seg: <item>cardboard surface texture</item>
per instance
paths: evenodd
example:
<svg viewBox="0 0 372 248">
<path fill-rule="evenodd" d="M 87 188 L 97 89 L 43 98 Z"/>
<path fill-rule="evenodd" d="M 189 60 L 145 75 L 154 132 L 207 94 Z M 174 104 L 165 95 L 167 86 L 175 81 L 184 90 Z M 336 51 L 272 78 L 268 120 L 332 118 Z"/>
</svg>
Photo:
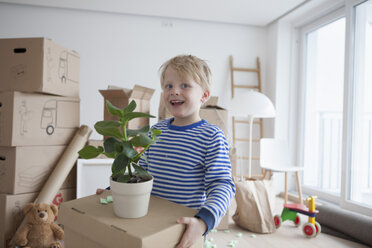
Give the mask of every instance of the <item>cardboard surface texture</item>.
<svg viewBox="0 0 372 248">
<path fill-rule="evenodd" d="M 38 194 L 39 193 L 30 193 L 26 194 L 13 195 L 5 194 L 0 194 L 0 247 L 9 248 L 11 247 L 9 243 L 16 231 L 18 227 L 24 218 L 23 209 L 26 204 L 34 201 Z M 61 190 L 57 193 L 53 201 L 54 204 L 59 205 L 60 203 L 74 199 L 76 194 L 75 192 L 75 188 Z M 59 222 L 59 218 L 57 215 L 57 222 Z"/>
<path fill-rule="evenodd" d="M 64 96 L 68 96 L 79 97 L 80 67 L 80 55 L 76 52 L 65 48 L 46 38 L 15 38 L 13 39 L 0 39 L 0 71 L 0 91 L 14 91 L 33 92 L 46 93 Z"/>
<path fill-rule="evenodd" d="M 108 111 L 106 107 L 106 100 L 108 100 L 115 106 L 122 108 L 126 107 L 132 100 L 135 100 L 137 104 L 135 111 L 137 112 L 150 113 L 150 100 L 155 90 L 153 89 L 137 85 L 136 84 L 132 90 L 123 88 L 113 87 L 112 86 L 106 90 L 99 90 L 104 98 L 104 120 L 118 120 L 117 116 L 112 116 Z M 128 128 L 133 129 L 137 129 L 150 124 L 148 118 L 137 118 L 128 122 Z"/>
<path fill-rule="evenodd" d="M 0 146 L 27 146 L 50 145 L 65 145 L 69 143 L 79 126 L 80 118 L 80 102 L 78 98 L 64 97 L 48 95 L 13 92 L 0 92 L 0 100 L 1 104 L 0 111 Z"/>
<path fill-rule="evenodd" d="M 20 194 L 40 191 L 42 187 L 53 170 L 66 147 L 67 146 L 26 146 L 24 147 L 0 147 L 0 173 L 0 193 L 13 194 Z M 61 189 L 76 187 L 76 170 L 72 170 L 62 186 Z"/>
<path fill-rule="evenodd" d="M 228 137 L 228 112 L 226 109 L 222 108 L 217 105 L 218 99 L 218 97 L 216 97 L 212 96 L 202 107 L 200 110 L 200 117 L 210 123 L 213 124 L 217 125 L 224 133 L 226 137 L 227 139 Z"/>
<path fill-rule="evenodd" d="M 168 248 L 175 247 L 184 231 L 184 225 L 175 223 L 177 219 L 184 216 L 194 216 L 197 211 L 153 196 L 151 196 L 148 214 L 142 218 L 130 219 L 124 219 L 115 216 L 113 210 L 113 204 L 100 204 L 100 198 L 104 198 L 112 194 L 109 190 L 101 195 L 94 195 L 61 204 L 59 220 L 65 227 L 65 246 L 70 248 L 79 247 L 105 247 L 150 248 Z M 203 248 L 203 238 L 201 237 L 193 247 Z"/>
</svg>

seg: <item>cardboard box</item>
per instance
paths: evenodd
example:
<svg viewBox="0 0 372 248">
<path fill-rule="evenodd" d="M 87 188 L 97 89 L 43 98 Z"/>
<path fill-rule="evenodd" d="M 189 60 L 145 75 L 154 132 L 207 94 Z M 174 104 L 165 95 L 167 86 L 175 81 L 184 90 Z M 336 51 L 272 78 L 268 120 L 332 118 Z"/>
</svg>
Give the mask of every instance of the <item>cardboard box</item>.
<svg viewBox="0 0 372 248">
<path fill-rule="evenodd" d="M 9 248 L 11 247 L 9 243 L 24 218 L 23 209 L 26 204 L 35 200 L 39 193 L 27 193 L 29 194 L 10 195 L 4 194 L 0 194 L 0 247 Z M 74 187 L 70 189 L 64 189 L 59 191 L 52 202 L 57 205 L 63 202 L 75 199 L 76 192 Z M 59 218 L 57 217 L 57 223 Z"/>
<path fill-rule="evenodd" d="M 148 214 L 141 218 L 129 219 L 119 218 L 114 215 L 112 203 L 106 205 L 100 204 L 100 198 L 112 194 L 109 190 L 102 195 L 94 195 L 61 204 L 59 220 L 64 226 L 65 234 L 65 246 L 69 248 L 81 247 L 111 247 L 116 248 L 120 247 L 133 248 L 174 248 L 179 241 L 184 231 L 185 225 L 175 223 L 177 219 L 184 216 L 193 216 L 198 211 L 162 199 L 157 197 L 151 196 Z M 198 241 L 193 247 L 203 248 L 203 236 Z"/>
<path fill-rule="evenodd" d="M 227 139 L 228 137 L 228 112 L 226 109 L 222 108 L 217 105 L 218 97 L 211 97 L 202 107 L 200 110 L 200 117 L 210 123 L 213 124 L 217 125 L 224 133 Z"/>
<path fill-rule="evenodd" d="M 67 147 L 68 146 L 27 146 L 23 147 L 0 147 L 0 193 L 13 194 L 20 194 L 40 191 L 56 165 L 59 159 Z M 76 187 L 76 166 L 70 173 L 61 187 L 62 189 Z"/>
<path fill-rule="evenodd" d="M 163 98 L 163 94 L 161 93 L 159 105 L 158 112 L 158 121 L 162 121 L 160 120 L 171 118 L 172 116 L 168 111 L 165 106 L 165 104 Z"/>
<path fill-rule="evenodd" d="M 68 145 L 80 124 L 80 102 L 78 98 L 64 97 L 49 95 L 14 92 L 0 92 L 0 146 L 27 146 L 50 145 Z"/>
<path fill-rule="evenodd" d="M 0 39 L 0 91 L 12 91 L 35 92 L 54 94 L 64 96 L 68 96 L 79 97 L 80 67 L 80 57 L 77 52 L 67 49 L 46 38 L 17 38 L 13 39 Z"/>
<path fill-rule="evenodd" d="M 108 100 L 115 106 L 122 108 L 126 107 L 132 100 L 136 101 L 137 106 L 135 110 L 137 112 L 150 113 L 150 100 L 155 90 L 153 89 L 137 85 L 136 84 L 132 90 L 123 88 L 114 87 L 110 86 L 108 90 L 99 90 L 104 98 L 104 120 L 118 120 L 118 117 L 111 115 L 108 111 L 106 107 L 106 100 Z M 128 122 L 128 128 L 133 129 L 137 129 L 150 124 L 148 118 L 137 118 Z"/>
</svg>

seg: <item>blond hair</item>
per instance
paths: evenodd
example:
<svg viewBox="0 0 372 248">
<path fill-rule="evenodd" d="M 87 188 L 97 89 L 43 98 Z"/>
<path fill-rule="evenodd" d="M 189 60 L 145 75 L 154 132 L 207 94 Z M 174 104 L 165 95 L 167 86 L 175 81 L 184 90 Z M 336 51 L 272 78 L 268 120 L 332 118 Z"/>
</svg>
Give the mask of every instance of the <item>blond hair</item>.
<svg viewBox="0 0 372 248">
<path fill-rule="evenodd" d="M 205 61 L 195 56 L 191 55 L 180 55 L 170 59 L 163 64 L 159 69 L 161 74 L 160 79 L 162 88 L 164 86 L 165 74 L 166 70 L 169 66 L 177 72 L 182 79 L 187 80 L 192 79 L 197 83 L 204 89 L 211 90 L 212 82 L 212 75 L 209 67 Z"/>
</svg>

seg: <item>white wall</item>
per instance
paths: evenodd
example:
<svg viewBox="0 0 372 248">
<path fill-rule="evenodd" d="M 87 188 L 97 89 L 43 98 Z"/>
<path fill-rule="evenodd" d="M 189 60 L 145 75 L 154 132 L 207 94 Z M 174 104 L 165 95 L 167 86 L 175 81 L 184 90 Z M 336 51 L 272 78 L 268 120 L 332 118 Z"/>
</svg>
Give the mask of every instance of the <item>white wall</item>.
<svg viewBox="0 0 372 248">
<path fill-rule="evenodd" d="M 231 97 L 229 67 L 229 55 L 233 55 L 238 66 L 255 66 L 255 59 L 258 55 L 262 62 L 262 81 L 265 86 L 266 44 L 266 29 L 249 26 L 161 18 L 66 9 L 38 7 L 0 3 L 0 38 L 19 37 L 47 37 L 64 46 L 80 53 L 81 59 L 81 86 L 80 90 L 81 104 L 81 124 L 86 124 L 93 127 L 94 123 L 103 118 L 103 99 L 97 89 L 106 89 L 108 85 L 114 85 L 132 89 L 134 83 L 157 89 L 151 101 L 151 113 L 157 115 L 160 92 L 158 69 L 164 61 L 178 54 L 192 54 L 207 60 L 214 76 L 214 87 L 211 94 L 220 96 L 220 105 L 224 107 L 229 106 Z M 101 137 L 94 132 L 91 138 L 96 139 Z"/>
</svg>

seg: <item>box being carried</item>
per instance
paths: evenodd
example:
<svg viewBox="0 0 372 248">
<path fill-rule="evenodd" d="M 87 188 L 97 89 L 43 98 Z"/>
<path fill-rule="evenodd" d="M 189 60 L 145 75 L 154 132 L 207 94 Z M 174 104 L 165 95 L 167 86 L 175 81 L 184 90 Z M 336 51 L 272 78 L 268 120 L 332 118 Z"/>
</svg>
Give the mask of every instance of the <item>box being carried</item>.
<svg viewBox="0 0 372 248">
<path fill-rule="evenodd" d="M 79 114 L 80 110 L 80 102 L 78 98 L 64 97 L 48 95 L 13 92 L 0 92 L 0 146 L 27 146 L 50 145 L 68 145 L 80 124 Z"/>
<path fill-rule="evenodd" d="M 0 194 L 0 247 L 5 248 L 11 248 L 10 242 L 16 231 L 19 226 L 24 218 L 23 208 L 26 204 L 34 201 L 38 195 L 38 193 L 30 193 L 26 194 L 12 195 L 4 194 Z M 63 202 L 75 199 L 76 192 L 76 188 L 74 188 L 59 190 L 52 202 L 53 204 L 58 205 Z M 59 224 L 59 217 L 57 217 L 57 221 Z"/>
<path fill-rule="evenodd" d="M 0 39 L 0 91 L 14 91 L 33 92 L 46 93 L 64 96 L 68 96 L 79 97 L 80 67 L 80 57 L 77 52 L 67 49 L 46 38 L 15 38 L 13 39 Z"/>
<path fill-rule="evenodd" d="M 135 110 L 137 112 L 150 113 L 150 100 L 155 90 L 153 89 L 137 85 L 131 90 L 123 88 L 114 87 L 110 86 L 108 90 L 99 90 L 104 98 L 104 120 L 118 120 L 117 116 L 112 116 L 108 111 L 106 105 L 106 100 L 109 100 L 113 105 L 117 107 L 122 108 L 126 107 L 132 100 L 136 101 L 137 106 Z M 128 122 L 128 128 L 133 129 L 137 129 L 150 124 L 148 118 L 137 118 Z"/>
<path fill-rule="evenodd" d="M 112 193 L 110 191 L 100 195 L 94 195 L 61 204 L 59 215 L 59 220 L 64 226 L 65 236 L 64 240 L 65 246 L 70 248 L 79 247 L 96 247 L 117 248 L 121 247 L 130 248 L 173 248 L 179 241 L 185 229 L 184 225 L 175 223 L 178 218 L 186 216 L 194 216 L 197 211 L 193 209 L 176 204 L 157 197 L 151 196 L 148 213 L 145 217 L 130 219 L 119 218 L 114 215 L 112 203 L 106 205 L 100 204 L 100 197 L 105 198 Z M 193 247 L 203 248 L 203 237 L 200 238 Z"/>
<path fill-rule="evenodd" d="M 0 193 L 17 194 L 36 192 L 40 191 L 65 150 L 68 146 L 30 146 L 8 147 L 0 147 L 0 172 Z M 61 187 L 62 189 L 76 187 L 76 170 L 71 170 L 71 171 Z"/>
</svg>

